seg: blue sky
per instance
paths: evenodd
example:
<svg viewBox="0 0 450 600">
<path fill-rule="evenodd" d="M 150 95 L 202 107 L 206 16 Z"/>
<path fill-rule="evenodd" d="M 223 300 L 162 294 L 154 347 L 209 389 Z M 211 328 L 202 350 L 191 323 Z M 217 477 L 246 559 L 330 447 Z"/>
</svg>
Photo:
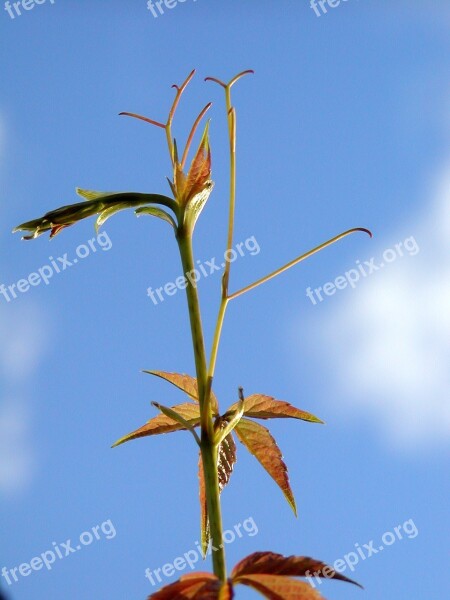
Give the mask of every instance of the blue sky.
<svg viewBox="0 0 450 600">
<path fill-rule="evenodd" d="M 350 237 L 230 305 L 214 387 L 224 409 L 235 400 L 238 386 L 288 401 L 325 419 L 326 426 L 280 421 L 271 426 L 287 461 L 300 514 L 296 521 L 278 489 L 242 446 L 231 484 L 223 493 L 224 524 L 229 529 L 251 517 L 258 535 L 245 535 L 226 548 L 229 567 L 256 549 L 313 556 L 331 563 L 373 540 L 377 549 L 384 534 L 403 524 L 409 534 L 345 572 L 365 585 L 365 591 L 328 581 L 321 586 L 325 596 L 339 600 L 443 596 L 448 588 L 448 509 L 449 370 L 450 92 L 450 12 L 445 3 L 368 0 L 347 0 L 318 18 L 306 0 L 252 2 L 187 0 L 155 19 L 143 0 L 86 3 L 58 0 L 36 6 L 13 19 L 0 7 L 1 70 L 0 123 L 0 228 L 1 284 L 11 285 L 65 254 L 70 258 L 94 236 L 93 221 L 85 221 L 54 239 L 25 243 L 9 233 L 14 225 L 76 200 L 75 187 L 167 193 L 166 175 L 170 175 L 163 131 L 116 115 L 124 109 L 164 120 L 173 96 L 172 83 L 180 83 L 195 66 L 199 72 L 180 106 L 175 131 L 183 139 L 199 109 L 212 99 L 211 136 L 215 189 L 197 227 L 195 248 L 198 261 L 223 256 L 227 211 L 227 156 L 222 92 L 202 78 L 211 75 L 225 79 L 251 67 L 256 75 L 241 82 L 233 94 L 238 116 L 238 195 L 236 243 L 255 237 L 261 252 L 241 256 L 232 267 L 231 287 L 236 290 L 339 232 L 358 225 L 373 229 L 373 241 L 361 234 Z M 155 590 L 144 575 L 194 548 L 199 530 L 195 447 L 187 433 L 142 440 L 111 450 L 111 443 L 157 414 L 150 401 L 171 405 L 184 400 L 176 390 L 139 372 L 152 369 L 193 373 L 185 299 L 181 292 L 154 306 L 146 291 L 175 280 L 181 271 L 172 234 L 164 223 L 121 213 L 103 228 L 111 242 L 48 281 L 9 300 L 0 295 L 0 530 L 0 567 L 12 569 L 101 524 L 112 523 L 91 545 L 8 586 L 1 578 L 8 600 L 56 598 L 144 598 Z M 211 340 L 220 291 L 219 274 L 200 282 L 207 341 Z M 257 598 L 257 594 L 241 589 L 237 598 Z"/>
</svg>

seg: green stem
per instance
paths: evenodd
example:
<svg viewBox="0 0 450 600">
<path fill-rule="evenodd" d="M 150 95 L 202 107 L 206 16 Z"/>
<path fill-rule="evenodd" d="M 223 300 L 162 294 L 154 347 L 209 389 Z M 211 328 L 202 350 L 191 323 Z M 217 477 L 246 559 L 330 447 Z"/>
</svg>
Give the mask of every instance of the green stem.
<svg viewBox="0 0 450 600">
<path fill-rule="evenodd" d="M 197 286 L 188 279 L 186 290 L 195 360 L 201 418 L 201 451 L 204 473 L 205 487 L 208 515 L 212 544 L 214 548 L 212 556 L 214 574 L 222 581 L 226 581 L 227 574 L 226 572 L 225 553 L 223 546 L 223 533 L 218 474 L 218 446 L 215 440 L 213 418 L 210 399 L 211 381 L 208 376 L 203 332 Z M 193 253 L 191 234 L 181 227 L 177 236 L 183 268 L 185 275 L 194 270 L 195 264 Z"/>
<path fill-rule="evenodd" d="M 233 242 L 235 214 L 236 194 L 236 114 L 235 110 L 232 106 L 231 95 L 231 86 L 226 86 L 225 90 L 226 96 L 226 108 L 228 120 L 228 124 L 230 148 L 230 186 L 229 209 L 229 216 L 227 242 L 227 257 L 232 248 Z M 209 380 L 212 381 L 215 371 L 219 347 L 226 311 L 228 304 L 228 291 L 231 262 L 226 260 L 225 270 L 222 280 L 222 293 L 216 327 L 213 340 L 208 372 Z"/>
<path fill-rule="evenodd" d="M 329 240 L 296 258 L 268 275 L 245 287 L 233 293 L 228 296 L 228 301 L 232 300 L 238 297 L 276 277 L 304 260 L 346 237 L 356 232 L 362 232 L 366 233 L 372 238 L 372 233 L 368 230 L 364 228 L 353 228 L 342 233 Z"/>
</svg>

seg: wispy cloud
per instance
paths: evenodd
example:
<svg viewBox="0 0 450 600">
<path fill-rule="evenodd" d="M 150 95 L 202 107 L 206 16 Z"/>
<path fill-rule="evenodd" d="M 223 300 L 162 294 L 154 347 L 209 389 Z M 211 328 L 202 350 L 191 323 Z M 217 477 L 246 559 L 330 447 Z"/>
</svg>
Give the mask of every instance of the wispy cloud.
<svg viewBox="0 0 450 600">
<path fill-rule="evenodd" d="M 13 399 L 1 400 L 0 409 L 0 493 L 9 495 L 22 490 L 31 482 L 34 469 L 34 455 L 32 445 L 30 427 L 30 412 L 23 400 Z"/>
<path fill-rule="evenodd" d="M 24 490 L 31 483 L 35 469 L 35 456 L 32 432 L 32 407 L 25 389 L 45 349 L 45 328 L 42 316 L 36 309 L 27 308 L 3 307 L 0 311 L 0 338 L 2 342 L 0 349 L 0 377 L 2 384 L 2 393 L 0 397 L 0 495 L 9 495 Z"/>
<path fill-rule="evenodd" d="M 321 356 L 325 347 L 329 361 L 329 374 L 338 390 L 340 401 L 339 410 L 346 409 L 346 415 L 359 420 L 362 412 L 369 416 L 374 427 L 379 427 L 386 434 L 385 438 L 402 448 L 436 445 L 448 442 L 450 431 L 450 310 L 450 161 L 441 172 L 431 193 L 426 216 L 418 215 L 401 233 L 414 236 L 422 251 L 411 260 L 401 261 L 367 280 L 358 288 L 340 299 L 326 316 L 318 315 L 314 324 L 315 332 L 319 328 Z M 382 250 L 402 237 L 381 241 L 378 250 Z"/>
</svg>

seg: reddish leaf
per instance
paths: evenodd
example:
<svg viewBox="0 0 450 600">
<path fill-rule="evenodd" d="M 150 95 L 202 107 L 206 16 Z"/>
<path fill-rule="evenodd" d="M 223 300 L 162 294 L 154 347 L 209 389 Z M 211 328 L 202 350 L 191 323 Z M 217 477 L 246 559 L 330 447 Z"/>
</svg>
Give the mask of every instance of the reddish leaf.
<svg viewBox="0 0 450 600">
<path fill-rule="evenodd" d="M 222 491 L 229 481 L 232 472 L 237 459 L 236 456 L 236 446 L 232 434 L 229 434 L 219 446 L 218 459 L 218 478 L 220 491 Z M 210 540 L 210 534 L 208 518 L 206 496 L 204 474 L 201 453 L 199 459 L 199 494 L 201 513 L 201 544 L 204 557 L 206 553 Z M 218 418 L 219 426 L 225 426 L 225 422 L 221 423 Z"/>
<path fill-rule="evenodd" d="M 228 582 L 222 584 L 222 585 L 219 591 L 218 600 L 231 600 L 234 598 L 234 594 L 232 582 L 228 581 Z"/>
<path fill-rule="evenodd" d="M 191 164 L 185 183 L 183 194 L 183 203 L 186 203 L 204 190 L 205 186 L 211 177 L 211 154 L 208 135 L 209 123 L 207 123 L 197 152 Z"/>
<path fill-rule="evenodd" d="M 218 452 L 218 474 L 220 491 L 222 491 L 229 481 L 235 464 L 237 460 L 236 453 L 236 445 L 232 435 L 230 432 L 220 444 Z M 218 418 L 215 425 L 223 428 L 226 426 L 226 422 Z"/>
<path fill-rule="evenodd" d="M 150 596 L 148 600 L 231 600 L 233 596 L 232 586 L 229 582 L 222 584 L 215 575 L 208 573 L 196 573 L 183 576 L 178 581 L 163 588 Z"/>
<path fill-rule="evenodd" d="M 145 370 L 144 372 L 158 377 L 164 379 L 185 393 L 196 402 L 198 402 L 198 387 L 196 378 L 194 378 L 186 374 L 182 374 L 159 371 L 151 371 Z M 211 401 L 214 414 L 218 414 L 218 400 L 214 393 L 211 390 Z"/>
<path fill-rule="evenodd" d="M 236 582 L 250 587 L 256 590 L 269 600 L 323 600 L 323 596 L 307 583 L 295 580 L 288 577 L 276 575 L 248 575 L 242 577 Z"/>
<path fill-rule="evenodd" d="M 311 422 L 324 423 L 320 419 L 309 413 L 296 408 L 287 402 L 278 400 L 274 398 L 260 394 L 255 394 L 245 398 L 244 404 L 244 415 L 248 417 L 263 419 L 280 418 L 293 418 Z M 228 411 L 236 410 L 238 404 L 234 404 Z"/>
<path fill-rule="evenodd" d="M 186 429 L 179 423 L 165 415 L 161 414 L 148 421 L 144 426 L 128 434 L 116 442 L 112 447 L 116 447 L 128 441 L 138 438 L 184 430 Z M 199 424 L 200 421 L 199 406 L 189 403 L 185 403 L 171 408 L 184 418 L 190 425 L 195 426 Z"/>
<path fill-rule="evenodd" d="M 256 458 L 274 480 L 278 484 L 295 514 L 297 514 L 295 500 L 290 485 L 286 466 L 282 458 L 282 454 L 275 441 L 268 429 L 250 420 L 243 418 L 235 428 L 236 433 L 239 439 Z"/>
<path fill-rule="evenodd" d="M 297 556 L 290 556 L 286 557 L 282 555 L 270 552 L 256 552 L 241 560 L 234 568 L 230 576 L 234 580 L 243 576 L 258 574 L 271 575 L 277 575 L 303 577 L 320 577 L 328 579 L 335 579 L 347 582 L 361 587 L 358 583 L 340 574 L 327 564 L 309 557 Z"/>
</svg>

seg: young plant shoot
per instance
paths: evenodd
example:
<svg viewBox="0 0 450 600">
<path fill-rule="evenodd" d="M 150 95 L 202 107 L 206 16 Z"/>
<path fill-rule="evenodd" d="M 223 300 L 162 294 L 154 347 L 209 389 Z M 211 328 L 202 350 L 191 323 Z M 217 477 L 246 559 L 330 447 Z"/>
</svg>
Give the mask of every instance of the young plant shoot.
<svg viewBox="0 0 450 600">
<path fill-rule="evenodd" d="M 317 600 L 323 597 L 310 584 L 300 579 L 310 573 L 320 577 L 354 583 L 323 562 L 302 556 L 285 556 L 269 552 L 257 552 L 243 559 L 229 572 L 226 564 L 221 509 L 221 491 L 229 482 L 236 459 L 236 437 L 259 462 L 280 488 L 295 515 L 296 505 L 281 452 L 270 432 L 260 421 L 290 418 L 317 424 L 323 423 L 319 418 L 284 401 L 260 393 L 245 396 L 242 388 L 236 385 L 236 403 L 222 410 L 213 389 L 220 341 L 227 308 L 230 303 L 316 253 L 356 232 L 372 233 L 363 227 L 350 229 L 306 252 L 268 275 L 237 290 L 229 290 L 231 261 L 226 262 L 222 279 L 220 302 L 211 349 L 208 357 L 205 345 L 198 289 L 195 279 L 187 276 L 195 269 L 193 238 L 197 221 L 213 190 L 209 122 L 205 125 L 197 148 L 188 167 L 188 159 L 196 133 L 212 103 L 207 104 L 195 120 L 184 147 L 180 152 L 172 131 L 174 119 L 181 98 L 194 75 L 193 70 L 181 86 L 174 85 L 175 97 L 166 121 L 161 122 L 133 113 L 120 113 L 143 121 L 163 130 L 166 138 L 172 173 L 168 180 L 171 195 L 128 192 L 100 192 L 81 189 L 76 190 L 82 201 L 50 211 L 40 218 L 23 223 L 13 230 L 27 233 L 23 239 L 31 240 L 48 231 L 52 238 L 66 228 L 88 217 L 96 215 L 96 232 L 114 213 L 132 208 L 138 216 L 145 215 L 165 220 L 174 235 L 186 280 L 186 294 L 195 366 L 195 376 L 151 370 L 144 373 L 163 379 L 178 388 L 186 397 L 184 403 L 169 407 L 153 403 L 160 414 L 141 427 L 118 440 L 114 446 L 139 438 L 179 431 L 190 431 L 199 459 L 201 545 L 205 558 L 211 545 L 212 573 L 203 572 L 186 575 L 149 597 L 155 599 L 227 600 L 233 598 L 238 585 L 249 586 L 266 598 Z M 243 77 L 254 72 L 249 70 L 238 74 L 228 84 L 210 76 L 206 80 L 223 87 L 229 139 L 230 181 L 228 232 L 226 238 L 226 250 L 231 252 L 233 247 L 236 197 L 236 109 L 232 101 L 232 88 Z"/>
</svg>

